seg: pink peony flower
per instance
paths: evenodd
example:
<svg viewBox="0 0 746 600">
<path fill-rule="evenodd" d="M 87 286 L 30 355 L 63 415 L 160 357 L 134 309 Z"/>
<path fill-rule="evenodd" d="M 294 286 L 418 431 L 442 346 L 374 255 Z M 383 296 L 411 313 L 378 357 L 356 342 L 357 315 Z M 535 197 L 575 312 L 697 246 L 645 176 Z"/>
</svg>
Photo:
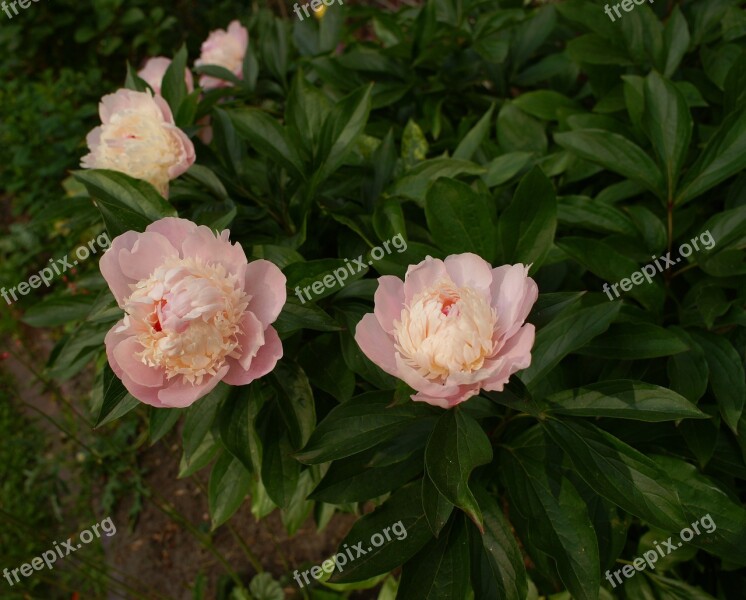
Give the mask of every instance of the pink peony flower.
<svg viewBox="0 0 746 600">
<path fill-rule="evenodd" d="M 229 25 L 227 31 L 220 29 L 212 31 L 201 47 L 201 57 L 195 61 L 195 66 L 214 65 L 224 67 L 242 80 L 242 70 L 244 57 L 248 46 L 248 30 L 240 24 L 238 20 L 234 20 Z M 201 88 L 206 89 L 231 86 L 230 82 L 203 74 L 199 81 Z"/>
<path fill-rule="evenodd" d="M 275 265 L 263 259 L 249 263 L 240 245 L 230 243 L 227 229 L 218 235 L 208 228 L 180 218 L 164 218 L 148 226 L 143 234 L 131 231 L 117 237 L 101 259 L 100 269 L 125 316 L 106 334 L 105 345 L 109 363 L 128 391 L 141 402 L 158 407 L 187 407 L 208 393 L 221 381 L 234 385 L 244 385 L 270 372 L 283 354 L 281 342 L 271 323 L 276 320 L 286 300 L 286 278 Z"/>
<path fill-rule="evenodd" d="M 161 91 L 162 81 L 166 71 L 171 64 L 172 60 L 166 57 L 159 56 L 150 58 L 146 61 L 144 67 L 136 74 L 151 86 L 155 94 L 161 95 Z M 188 93 L 191 93 L 194 89 L 193 75 L 188 68 L 185 71 L 185 81 Z"/>
<path fill-rule="evenodd" d="M 91 130 L 86 139 L 90 152 L 80 160 L 82 168 L 94 168 L 111 169 L 149 182 L 167 197 L 169 181 L 184 173 L 195 161 L 194 146 L 187 136 L 176 126 L 169 106 L 161 96 L 153 96 L 151 92 L 138 92 L 121 88 L 116 93 L 104 96 L 98 106 L 102 125 Z"/>
<path fill-rule="evenodd" d="M 355 339 L 366 356 L 388 373 L 402 380 L 418 392 L 411 399 L 446 408 L 453 407 L 483 390 L 500 392 L 511 375 L 530 366 L 535 327 L 524 322 L 538 296 L 537 284 L 527 276 L 528 268 L 522 264 L 506 265 L 493 269 L 487 262 L 475 254 L 450 255 L 443 261 L 429 257 L 417 265 L 409 265 L 404 282 L 393 276 L 381 276 L 375 296 L 374 312 L 365 315 L 357 325 Z"/>
</svg>

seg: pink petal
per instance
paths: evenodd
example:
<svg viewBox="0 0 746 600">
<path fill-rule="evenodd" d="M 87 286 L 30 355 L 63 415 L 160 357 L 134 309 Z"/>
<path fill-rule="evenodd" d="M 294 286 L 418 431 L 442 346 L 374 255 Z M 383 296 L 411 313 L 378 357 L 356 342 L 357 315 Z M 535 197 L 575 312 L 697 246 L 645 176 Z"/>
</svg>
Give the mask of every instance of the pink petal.
<svg viewBox="0 0 746 600">
<path fill-rule="evenodd" d="M 259 350 L 265 344 L 264 331 L 264 326 L 254 314 L 250 312 L 245 312 L 240 321 L 241 332 L 237 337 L 241 350 L 241 356 L 238 360 L 239 365 L 244 369 L 248 369 Z"/>
<path fill-rule="evenodd" d="M 137 283 L 137 281 L 125 275 L 120 264 L 119 258 L 122 251 L 128 251 L 137 241 L 140 234 L 133 231 L 129 231 L 115 238 L 110 246 L 102 256 L 99 262 L 99 268 L 103 276 L 110 288 L 119 306 L 123 308 L 124 300 L 131 295 L 131 285 Z"/>
<path fill-rule="evenodd" d="M 165 236 L 151 231 L 138 234 L 137 239 L 130 250 L 125 248 L 120 251 L 118 257 L 119 265 L 123 274 L 136 282 L 147 278 L 168 258 L 178 258 L 178 252 Z"/>
<path fill-rule="evenodd" d="M 489 378 L 482 382 L 482 388 L 489 391 L 502 391 L 510 376 L 518 371 L 529 367 L 531 363 L 531 351 L 535 338 L 535 327 L 531 324 L 525 324 L 505 345 L 502 352 L 496 359 L 499 367 Z"/>
<path fill-rule="evenodd" d="M 262 259 L 251 262 L 246 268 L 244 290 L 251 298 L 248 308 L 259 320 L 265 328 L 277 319 L 287 299 L 286 278 L 277 266 L 267 260 Z"/>
<path fill-rule="evenodd" d="M 247 263 L 247 258 L 240 244 L 231 244 L 228 238 L 230 232 L 226 229 L 217 238 L 211 229 L 203 225 L 198 227 L 196 232 L 185 239 L 182 245 L 183 256 L 200 260 L 208 264 L 221 264 L 231 273 L 243 276 Z"/>
<path fill-rule="evenodd" d="M 515 265 L 506 265 L 493 269 L 493 281 L 490 289 L 492 300 L 492 306 L 496 309 L 498 317 L 496 332 L 498 337 L 505 338 L 512 336 L 525 320 L 538 296 L 538 288 L 534 280 L 527 276 L 528 268 L 520 263 Z"/>
<path fill-rule="evenodd" d="M 404 306 L 404 283 L 398 278 L 394 276 L 383 276 L 378 279 L 378 287 L 375 293 L 374 300 L 374 313 L 378 322 L 384 331 L 389 334 L 393 332 L 393 324 L 394 320 L 400 320 L 402 310 Z"/>
<path fill-rule="evenodd" d="M 180 128 L 173 126 L 171 130 L 176 136 L 179 141 L 181 148 L 179 160 L 176 164 L 170 166 L 168 170 L 169 179 L 174 179 L 187 171 L 196 160 L 196 154 L 194 146 L 192 142 Z"/>
<path fill-rule="evenodd" d="M 453 282 L 459 287 L 471 287 L 481 292 L 486 295 L 489 294 L 490 288 L 493 278 L 491 265 L 479 256 L 472 253 L 462 253 L 464 254 L 451 255 L 446 258 L 444 262 L 445 268 Z"/>
<path fill-rule="evenodd" d="M 354 338 L 363 353 L 374 363 L 386 372 L 396 377 L 399 377 L 395 354 L 393 339 L 384 331 L 373 313 L 367 313 L 357 324 Z"/>
<path fill-rule="evenodd" d="M 259 350 L 257 354 L 253 359 L 248 369 L 244 369 L 235 359 L 229 359 L 230 370 L 223 379 L 227 383 L 231 385 L 245 385 L 265 375 L 273 370 L 277 362 L 283 355 L 283 348 L 279 337 L 275 329 L 270 326 L 264 332 L 265 343 Z"/>
<path fill-rule="evenodd" d="M 442 280 L 451 280 L 442 261 L 428 256 L 427 258 L 416 265 L 410 265 L 405 275 L 404 286 L 405 301 L 408 305 L 416 295 L 425 290 L 432 287 L 438 282 Z"/>
<path fill-rule="evenodd" d="M 211 392 L 224 377 L 228 371 L 228 365 L 224 365 L 213 377 L 204 378 L 200 384 L 196 385 L 183 380 L 183 378 L 178 376 L 167 382 L 163 388 L 158 392 L 158 398 L 163 407 L 182 408 L 189 406 L 199 399 Z"/>
<path fill-rule="evenodd" d="M 119 321 L 107 334 L 105 340 L 105 345 L 108 362 L 116 376 L 120 379 L 129 393 L 138 400 L 146 404 L 157 407 L 163 406 L 158 397 L 159 388 L 149 387 L 135 383 L 127 374 L 123 367 L 117 360 L 115 354 L 116 347 L 124 341 L 128 336 L 127 332 L 116 333 L 116 330 L 122 326 L 123 322 Z"/>
<path fill-rule="evenodd" d="M 165 217 L 151 224 L 146 228 L 146 232 L 153 232 L 161 234 L 168 239 L 172 246 L 178 250 L 180 257 L 184 258 L 182 247 L 185 240 L 197 231 L 198 226 L 190 220 L 173 217 Z"/>
<path fill-rule="evenodd" d="M 139 386 L 150 387 L 158 387 L 162 386 L 164 379 L 164 374 L 162 370 L 151 367 L 142 362 L 136 355 L 144 350 L 142 346 L 135 337 L 128 337 L 115 346 L 113 350 L 113 355 L 117 363 L 132 381 Z"/>
</svg>

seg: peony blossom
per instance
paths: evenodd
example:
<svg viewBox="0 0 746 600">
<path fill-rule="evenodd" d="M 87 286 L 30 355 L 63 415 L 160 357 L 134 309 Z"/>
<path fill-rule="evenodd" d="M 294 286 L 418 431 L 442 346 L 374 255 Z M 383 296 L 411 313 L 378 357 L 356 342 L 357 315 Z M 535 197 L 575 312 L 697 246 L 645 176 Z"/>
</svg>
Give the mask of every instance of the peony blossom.
<svg viewBox="0 0 746 600">
<path fill-rule="evenodd" d="M 365 315 L 357 325 L 355 338 L 364 354 L 386 372 L 402 380 L 418 392 L 411 399 L 449 409 L 484 390 L 501 391 L 511 375 L 530 366 L 535 327 L 524 322 L 538 295 L 537 284 L 527 275 L 528 267 L 520 264 L 492 268 L 487 262 L 475 254 L 450 255 L 443 261 L 429 257 L 417 265 L 410 265 L 403 281 L 393 276 L 381 276 L 374 300 L 374 312 Z"/>
<path fill-rule="evenodd" d="M 166 71 L 170 65 L 172 61 L 166 57 L 158 56 L 149 58 L 142 69 L 136 74 L 147 83 L 157 95 L 161 95 L 162 81 Z M 192 73 L 187 67 L 185 70 L 185 81 L 188 93 L 191 93 L 194 89 L 194 85 Z"/>
<path fill-rule="evenodd" d="M 242 75 L 244 58 L 248 45 L 248 30 L 235 20 L 229 24 L 227 30 L 220 29 L 212 31 L 202 45 L 200 58 L 195 61 L 195 66 L 214 65 L 223 67 L 241 79 Z M 203 74 L 199 81 L 201 88 L 206 89 L 231 86 L 230 82 Z"/>
<path fill-rule="evenodd" d="M 153 96 L 151 92 L 139 92 L 121 88 L 116 93 L 104 96 L 98 106 L 102 125 L 91 130 L 86 139 L 90 152 L 80 160 L 82 168 L 98 168 L 115 170 L 149 182 L 167 197 L 169 181 L 184 173 L 195 161 L 194 146 L 187 136 L 176 126 L 169 105 L 159 96 Z"/>
<path fill-rule="evenodd" d="M 180 218 L 164 218 L 148 226 L 143 234 L 131 231 L 116 237 L 100 261 L 101 271 L 125 316 L 106 334 L 105 343 L 109 364 L 129 392 L 141 402 L 157 407 L 187 407 L 208 393 L 221 381 L 233 385 L 244 385 L 270 372 L 282 356 L 283 350 L 278 334 L 271 325 L 277 318 L 286 300 L 286 278 L 275 265 L 263 259 L 249 263 L 240 245 L 230 243 L 227 229 L 218 235 L 208 228 Z"/>
</svg>

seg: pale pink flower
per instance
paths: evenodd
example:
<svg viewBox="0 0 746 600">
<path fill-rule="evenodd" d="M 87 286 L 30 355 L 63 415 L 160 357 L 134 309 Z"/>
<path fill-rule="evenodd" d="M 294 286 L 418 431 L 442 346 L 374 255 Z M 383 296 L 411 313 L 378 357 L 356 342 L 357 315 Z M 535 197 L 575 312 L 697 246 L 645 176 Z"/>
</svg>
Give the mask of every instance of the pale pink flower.
<svg viewBox="0 0 746 600">
<path fill-rule="evenodd" d="M 212 31 L 202 45 L 200 58 L 195 61 L 195 66 L 214 65 L 223 67 L 242 80 L 242 73 L 244 57 L 248 46 L 248 30 L 240 24 L 238 20 L 233 20 L 226 30 L 219 29 Z M 200 86 L 204 89 L 208 89 L 231 86 L 231 82 L 206 75 L 202 75 L 199 80 Z"/>
<path fill-rule="evenodd" d="M 109 169 L 122 172 L 133 177 L 147 181 L 157 188 L 162 195 L 167 196 L 169 181 L 184 173 L 195 161 L 194 146 L 187 136 L 176 126 L 170 108 L 162 97 L 152 95 L 151 91 L 141 92 L 121 88 L 115 93 L 104 96 L 98 106 L 102 125 L 91 130 L 86 139 L 90 152 L 80 160 L 83 168 Z"/>
<path fill-rule="evenodd" d="M 161 95 L 162 81 L 166 71 L 172 62 L 170 58 L 159 56 L 149 58 L 142 69 L 136 73 L 138 76 L 151 86 L 155 94 Z M 194 88 L 193 76 L 189 69 L 185 67 L 185 81 L 188 93 L 193 92 Z"/>
<path fill-rule="evenodd" d="M 527 276 L 528 268 L 521 264 L 493 267 L 474 253 L 447 256 L 445 261 L 428 257 L 417 265 L 410 265 L 403 281 L 393 276 L 381 276 L 374 300 L 374 312 L 365 315 L 357 325 L 355 338 L 364 354 L 386 372 L 402 380 L 418 392 L 411 398 L 447 409 L 477 394 L 480 390 L 501 391 L 511 375 L 530 365 L 535 328 L 524 322 L 538 296 L 537 284 Z"/>
<path fill-rule="evenodd" d="M 230 243 L 227 229 L 218 235 L 208 228 L 180 218 L 164 218 L 148 226 L 143 234 L 131 231 L 118 236 L 100 260 L 100 269 L 125 316 L 106 334 L 105 343 L 109 364 L 129 392 L 141 402 L 157 407 L 186 407 L 208 393 L 221 381 L 233 385 L 244 385 L 270 372 L 283 354 L 282 343 L 271 324 L 276 320 L 286 300 L 286 278 L 275 265 L 263 259 L 249 263 L 240 245 Z"/>
</svg>

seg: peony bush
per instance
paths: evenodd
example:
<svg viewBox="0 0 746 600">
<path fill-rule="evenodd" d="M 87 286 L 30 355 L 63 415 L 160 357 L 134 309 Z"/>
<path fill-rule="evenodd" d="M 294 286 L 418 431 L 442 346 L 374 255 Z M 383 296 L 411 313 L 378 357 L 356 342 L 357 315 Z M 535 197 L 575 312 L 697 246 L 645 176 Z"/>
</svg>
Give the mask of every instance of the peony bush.
<svg viewBox="0 0 746 600">
<path fill-rule="evenodd" d="M 50 358 L 50 373 L 65 380 L 93 362 L 97 372 L 91 403 L 97 426 L 146 412 L 153 444 L 177 426 L 183 443 L 179 478 L 210 466 L 209 507 L 213 530 L 227 521 L 248 496 L 258 519 L 278 508 L 291 536 L 310 517 L 321 530 L 337 511 L 360 515 L 338 552 L 400 522 L 407 537 L 372 549 L 312 585 L 312 593 L 382 586 L 379 599 L 680 598 L 736 599 L 744 587 L 746 560 L 746 375 L 746 174 L 746 38 L 742 11 L 729 0 L 644 4 L 614 24 L 598 6 L 580 0 L 540 3 L 429 0 L 389 11 L 345 4 L 330 6 L 320 18 L 294 22 L 261 10 L 210 33 L 198 56 L 182 49 L 128 70 L 123 89 L 102 91 L 100 121 L 87 138 L 89 150 L 74 177 L 83 186 L 75 205 L 95 217 L 114 242 L 100 260 L 99 292 Z M 610 575 L 706 515 L 717 526 L 685 541 L 688 549 L 621 583 Z M 311 286 L 362 255 L 364 268 L 302 303 L 289 290 Z M 664 256 L 675 266 L 640 284 L 623 284 L 642 266 Z M 707 231 L 715 244 L 684 256 L 677 248 Z M 399 235 L 406 250 L 372 258 L 370 250 Z M 620 281 L 624 294 L 610 301 L 603 286 Z M 292 572 L 277 576 L 292 587 Z"/>
</svg>

